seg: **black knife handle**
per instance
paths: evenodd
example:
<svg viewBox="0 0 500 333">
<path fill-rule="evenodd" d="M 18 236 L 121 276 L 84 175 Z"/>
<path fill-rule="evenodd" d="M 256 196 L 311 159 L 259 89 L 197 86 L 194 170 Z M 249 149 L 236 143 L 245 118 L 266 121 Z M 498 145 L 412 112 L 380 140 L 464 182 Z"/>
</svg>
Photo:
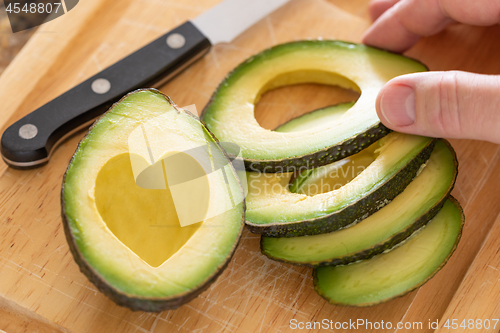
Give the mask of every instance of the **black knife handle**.
<svg viewBox="0 0 500 333">
<path fill-rule="evenodd" d="M 128 92 L 137 88 L 157 86 L 175 75 L 206 53 L 211 47 L 209 40 L 190 22 L 186 22 L 149 44 L 138 50 L 22 118 L 6 129 L 1 138 L 1 153 L 3 158 L 8 165 L 17 168 L 29 168 L 38 166 L 47 162 L 56 144 L 75 131 L 89 125 L 95 118 L 103 113 L 115 102 Z"/>
</svg>

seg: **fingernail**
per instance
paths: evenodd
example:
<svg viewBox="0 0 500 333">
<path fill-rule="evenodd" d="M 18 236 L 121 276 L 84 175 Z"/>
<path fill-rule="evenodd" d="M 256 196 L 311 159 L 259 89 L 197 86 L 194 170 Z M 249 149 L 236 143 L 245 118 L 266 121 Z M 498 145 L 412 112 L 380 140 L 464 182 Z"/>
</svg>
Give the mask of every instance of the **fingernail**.
<svg viewBox="0 0 500 333">
<path fill-rule="evenodd" d="M 411 87 L 402 85 L 392 85 L 384 91 L 380 101 L 380 106 L 382 114 L 391 125 L 398 126 L 407 126 L 413 124 L 415 120 L 415 96 L 414 91 Z"/>
</svg>

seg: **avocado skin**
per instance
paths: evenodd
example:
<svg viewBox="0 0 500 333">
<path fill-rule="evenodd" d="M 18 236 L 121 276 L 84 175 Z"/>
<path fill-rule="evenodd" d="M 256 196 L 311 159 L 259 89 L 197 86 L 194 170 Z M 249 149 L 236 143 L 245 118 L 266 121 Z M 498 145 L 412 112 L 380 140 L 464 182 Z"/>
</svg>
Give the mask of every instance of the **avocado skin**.
<svg viewBox="0 0 500 333">
<path fill-rule="evenodd" d="M 445 144 L 452 153 L 453 156 L 454 170 L 453 180 L 443 197 L 439 199 L 437 203 L 405 229 L 394 235 L 386 241 L 375 245 L 371 247 L 353 254 L 330 260 L 306 263 L 289 260 L 285 260 L 280 258 L 275 258 L 264 250 L 263 241 L 262 236 L 260 243 L 261 249 L 261 253 L 273 260 L 290 264 L 301 266 L 313 267 L 345 265 L 356 261 L 369 259 L 376 255 L 380 254 L 389 249 L 402 242 L 433 219 L 441 209 L 449 196 L 454 187 L 458 173 L 458 162 L 455 151 L 449 142 L 443 139 L 438 139 Z"/>
<path fill-rule="evenodd" d="M 75 241 L 69 229 L 69 224 L 64 212 L 64 204 L 62 209 L 63 225 L 66 238 L 70 251 L 79 267 L 81 272 L 104 294 L 117 304 L 128 308 L 134 311 L 157 312 L 161 312 L 167 310 L 174 310 L 195 298 L 209 287 L 221 274 L 227 267 L 234 254 L 234 250 L 238 244 L 240 237 L 238 239 L 231 254 L 222 266 L 210 277 L 197 288 L 181 295 L 169 298 L 142 298 L 129 295 L 118 290 L 107 283 L 84 259 L 78 249 Z"/>
<path fill-rule="evenodd" d="M 293 237 L 328 233 L 358 222 L 363 218 L 374 213 L 384 206 L 387 200 L 391 201 L 393 199 L 406 188 L 406 187 L 415 177 L 422 164 L 424 164 L 429 158 L 435 145 L 436 139 L 432 139 L 425 148 L 406 165 L 394 175 L 383 185 L 368 195 L 357 201 L 343 208 L 328 215 L 312 219 L 292 222 L 261 224 L 257 224 L 245 221 L 247 228 L 253 233 L 260 234 L 267 237 Z"/>
<path fill-rule="evenodd" d="M 375 302 L 367 304 L 359 305 L 354 305 L 335 302 L 328 298 L 324 294 L 318 286 L 318 281 L 317 272 L 314 268 L 312 274 L 314 288 L 317 293 L 331 304 L 336 305 L 350 307 L 367 307 L 372 306 L 383 303 L 401 297 L 418 288 L 423 285 L 431 279 L 444 267 L 455 251 L 458 245 L 462 235 L 463 229 L 465 222 L 465 217 L 463 211 L 463 209 L 458 201 L 454 197 L 450 195 L 447 199 L 451 201 L 459 210 L 461 214 L 461 224 L 459 232 L 457 238 L 453 247 L 448 256 L 443 261 L 436 269 L 433 273 L 429 275 L 426 279 L 409 289 L 400 294 Z"/>
<path fill-rule="evenodd" d="M 118 305 L 126 307 L 134 311 L 159 312 L 167 310 L 174 310 L 195 298 L 209 287 L 221 274 L 225 270 L 232 258 L 241 238 L 245 219 L 244 215 L 246 208 L 245 201 L 242 202 L 243 206 L 243 215 L 240 230 L 232 249 L 224 263 L 209 277 L 195 288 L 182 294 L 169 297 L 138 297 L 121 291 L 108 284 L 102 276 L 92 268 L 84 258 L 77 246 L 75 238 L 70 229 L 70 224 L 65 211 L 64 188 L 67 173 L 76 153 L 92 129 L 99 121 L 103 117 L 130 95 L 143 91 L 152 91 L 161 95 L 175 107 L 178 108 L 169 97 L 156 89 L 150 88 L 145 89 L 140 89 L 130 92 L 111 106 L 111 108 L 98 118 L 89 129 L 85 135 L 80 141 L 70 161 L 63 177 L 61 189 L 61 210 L 62 222 L 65 235 L 71 253 L 81 272 L 105 295 Z M 208 131 L 217 145 L 227 157 L 226 153 L 212 133 Z M 184 110 L 182 111 L 199 121 L 198 117 L 193 115 L 188 111 Z"/>
<path fill-rule="evenodd" d="M 334 146 L 323 149 L 307 155 L 299 156 L 287 159 L 277 160 L 261 160 L 245 159 L 244 161 L 246 170 L 255 172 L 276 173 L 281 172 L 285 173 L 290 172 L 296 172 L 299 170 L 315 168 L 326 165 L 345 158 L 361 151 L 388 134 L 392 131 L 381 123 L 373 126 L 363 133 L 352 137 Z"/>
<path fill-rule="evenodd" d="M 64 204 L 62 209 L 63 225 L 66 238 L 68 244 L 71 252 L 82 273 L 97 287 L 99 291 L 109 297 L 112 301 L 121 306 L 124 306 L 134 311 L 159 312 L 167 310 L 174 310 L 195 298 L 209 287 L 221 274 L 227 267 L 234 254 L 234 250 L 222 266 L 210 277 L 205 281 L 198 288 L 178 296 L 167 298 L 141 298 L 126 294 L 110 286 L 83 258 L 76 245 L 76 243 L 69 229 L 69 224 L 64 212 Z M 239 237 L 237 242 L 234 247 L 235 249 L 239 242 Z"/>
<path fill-rule="evenodd" d="M 345 265 L 356 261 L 369 259 L 376 255 L 382 253 L 386 250 L 390 249 L 403 241 L 429 222 L 439 212 L 446 201 L 448 194 L 447 194 L 434 206 L 407 228 L 401 232 L 395 235 L 385 242 L 381 243 L 369 248 L 351 255 L 346 256 L 323 261 L 306 263 L 298 262 L 276 258 L 266 252 L 262 244 L 263 240 L 261 237 L 261 253 L 273 260 L 290 264 L 301 266 L 313 267 Z"/>
</svg>

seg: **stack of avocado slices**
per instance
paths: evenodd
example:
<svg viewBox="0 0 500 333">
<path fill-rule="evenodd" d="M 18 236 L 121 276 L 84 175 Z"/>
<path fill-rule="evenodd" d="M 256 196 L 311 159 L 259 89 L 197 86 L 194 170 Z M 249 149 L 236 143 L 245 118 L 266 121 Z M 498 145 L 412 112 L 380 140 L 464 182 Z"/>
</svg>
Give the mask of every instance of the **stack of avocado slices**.
<svg viewBox="0 0 500 333">
<path fill-rule="evenodd" d="M 105 294 L 118 304 L 137 310 L 157 312 L 178 307 L 196 297 L 214 281 L 227 266 L 237 246 L 244 224 L 253 232 L 262 235 L 261 252 L 273 260 L 312 267 L 316 291 L 332 303 L 359 306 L 376 304 L 404 294 L 426 282 L 445 264 L 457 245 L 464 221 L 460 204 L 450 196 L 457 174 L 457 159 L 448 141 L 393 132 L 380 123 L 375 108 L 377 94 L 386 82 L 399 75 L 426 70 L 424 65 L 407 57 L 362 45 L 338 41 L 308 40 L 278 45 L 247 59 L 224 79 L 199 118 L 180 108 L 167 96 L 154 89 L 143 89 L 128 94 L 99 119 L 82 140 L 71 160 L 63 180 L 61 196 L 63 224 L 69 247 L 81 271 Z M 263 93 L 277 87 L 300 83 L 332 84 L 357 91 L 361 94 L 357 101 L 317 110 L 292 120 L 273 131 L 262 128 L 254 118 L 254 107 Z M 241 185 L 241 173 L 232 167 L 238 156 L 244 159 L 248 195 Z M 224 150 L 225 142 L 239 147 L 239 156 Z M 183 184 L 199 184 L 191 187 L 175 187 Z M 186 170 L 196 170 L 189 178 Z M 190 208 L 181 213 L 178 206 Z M 184 225 L 186 217 L 193 221 Z"/>
<path fill-rule="evenodd" d="M 378 92 L 385 82 L 398 75 L 427 70 L 422 64 L 406 57 L 361 45 L 336 41 L 302 41 L 280 45 L 262 52 L 243 63 L 227 76 L 213 96 L 211 102 L 204 111 L 203 118 L 211 132 L 221 140 L 234 142 L 241 146 L 247 169 L 246 224 L 250 231 L 262 235 L 261 252 L 271 259 L 287 263 L 313 267 L 314 285 L 317 292 L 331 303 L 355 306 L 374 305 L 405 294 L 426 282 L 445 264 L 458 244 L 464 220 L 461 206 L 450 194 L 457 176 L 458 166 L 454 150 L 448 141 L 393 132 L 384 127 L 376 116 L 375 101 Z M 262 94 L 271 88 L 304 82 L 335 84 L 362 93 L 358 101 L 328 107 L 305 114 L 282 125 L 273 131 L 265 130 L 257 124 L 253 115 L 254 106 Z"/>
<path fill-rule="evenodd" d="M 301 236 L 297 236 L 297 228 L 291 233 L 282 233 L 283 237 L 276 237 L 276 232 L 269 232 L 267 228 L 255 229 L 255 222 L 248 221 L 253 217 L 254 210 L 259 211 L 267 197 L 277 197 L 276 193 L 265 194 L 265 186 L 280 184 L 279 195 L 284 201 L 299 200 L 313 200 L 325 195 L 333 195 L 348 184 L 360 180 L 377 158 L 370 158 L 373 153 L 384 154 L 381 148 L 387 145 L 387 139 L 399 144 L 418 137 L 393 132 L 370 147 L 343 160 L 321 167 L 304 171 L 294 178 L 293 173 L 268 175 L 263 180 L 261 175 L 248 172 L 248 183 L 254 185 L 247 198 L 247 223 L 250 229 L 262 233 L 261 248 L 263 254 L 274 260 L 292 264 L 313 267 L 314 287 L 319 294 L 333 304 L 357 306 L 367 306 L 377 304 L 405 294 L 423 284 L 441 269 L 456 248 L 460 237 L 463 221 L 462 209 L 456 200 L 449 195 L 454 185 L 457 174 L 457 161 L 455 152 L 446 140 L 431 140 L 433 149 L 428 159 L 421 163 L 415 176 L 401 191 L 382 187 L 382 190 L 400 191 L 386 196 L 394 198 L 376 211 L 361 219 L 353 217 L 350 224 L 335 231 L 316 234 L 317 230 L 336 228 L 334 216 L 330 219 L 308 221 L 300 231 Z M 295 126 L 307 127 L 310 119 L 324 117 L 318 113 L 327 111 L 319 110 L 295 119 L 276 130 L 294 130 Z M 316 228 L 310 228 L 311 223 L 321 224 Z M 277 204 L 271 209 L 284 209 Z M 301 226 L 305 219 L 294 223 Z M 271 223 L 277 225 L 284 223 L 280 221 Z"/>
</svg>

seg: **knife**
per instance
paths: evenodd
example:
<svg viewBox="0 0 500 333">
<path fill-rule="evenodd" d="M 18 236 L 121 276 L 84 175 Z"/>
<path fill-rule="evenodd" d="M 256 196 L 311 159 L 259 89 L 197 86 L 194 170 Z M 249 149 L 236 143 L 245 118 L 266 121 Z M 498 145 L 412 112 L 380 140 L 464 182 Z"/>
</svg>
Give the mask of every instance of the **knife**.
<svg viewBox="0 0 500 333">
<path fill-rule="evenodd" d="M 143 87 L 159 87 L 208 52 L 212 45 L 223 42 L 230 42 L 242 32 L 290 0 L 225 0 L 201 15 L 175 28 L 159 38 L 107 68 L 22 118 L 6 129 L 1 138 L 1 156 L 10 167 L 22 169 L 37 167 L 47 163 L 55 147 L 68 136 L 81 129 L 87 127 L 113 104 L 129 91 Z"/>
</svg>

